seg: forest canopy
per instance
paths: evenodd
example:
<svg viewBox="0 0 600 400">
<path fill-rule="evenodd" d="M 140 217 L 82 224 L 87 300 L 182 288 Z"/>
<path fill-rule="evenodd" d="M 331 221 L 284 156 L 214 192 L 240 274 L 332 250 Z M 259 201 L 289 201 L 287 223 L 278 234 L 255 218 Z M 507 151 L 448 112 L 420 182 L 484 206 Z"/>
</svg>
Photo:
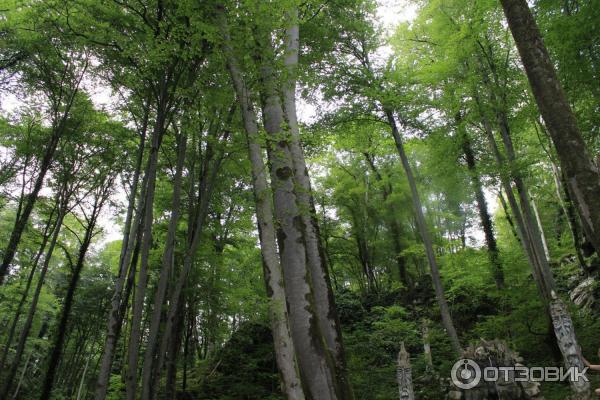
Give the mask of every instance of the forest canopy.
<svg viewBox="0 0 600 400">
<path fill-rule="evenodd" d="M 596 0 L 15 0 L 0 0 L 0 399 L 376 400 L 507 399 L 589 400 L 600 393 L 600 337 L 600 8 Z M 490 368 L 522 368 L 529 366 L 582 371 L 587 379 L 474 379 L 470 372 Z"/>
</svg>

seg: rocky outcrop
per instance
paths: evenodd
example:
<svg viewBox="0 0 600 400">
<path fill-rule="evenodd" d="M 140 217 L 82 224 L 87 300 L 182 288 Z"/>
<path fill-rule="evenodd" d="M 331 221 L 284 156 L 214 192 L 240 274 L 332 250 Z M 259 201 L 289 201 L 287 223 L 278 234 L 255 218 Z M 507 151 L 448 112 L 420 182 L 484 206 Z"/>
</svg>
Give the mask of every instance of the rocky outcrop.
<svg viewBox="0 0 600 400">
<path fill-rule="evenodd" d="M 448 395 L 448 399 L 453 400 L 486 400 L 490 399 L 509 400 L 543 400 L 539 383 L 530 381 L 522 382 L 516 382 L 513 373 L 508 373 L 505 377 L 502 373 L 496 382 L 488 382 L 482 379 L 473 387 L 468 389 L 462 389 L 452 385 Z M 509 349 L 505 342 L 498 340 L 490 341 L 480 340 L 480 342 L 470 346 L 465 351 L 463 358 L 473 360 L 482 371 L 487 367 L 506 367 L 523 366 L 521 357 L 515 352 Z"/>
</svg>

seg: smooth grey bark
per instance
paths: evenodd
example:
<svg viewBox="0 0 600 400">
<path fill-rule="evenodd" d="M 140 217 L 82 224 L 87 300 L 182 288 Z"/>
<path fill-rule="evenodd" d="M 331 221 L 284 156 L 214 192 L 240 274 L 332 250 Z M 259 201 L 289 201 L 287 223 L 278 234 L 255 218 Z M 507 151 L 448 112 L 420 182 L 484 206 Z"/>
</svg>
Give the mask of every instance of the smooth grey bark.
<svg viewBox="0 0 600 400">
<path fill-rule="evenodd" d="M 127 278 L 127 270 L 131 260 L 135 240 L 142 221 L 143 215 L 145 191 L 145 179 L 140 197 L 140 205 L 134 219 L 135 200 L 138 194 L 138 188 L 146 136 L 149 110 L 146 110 L 140 140 L 138 147 L 135 165 L 135 169 L 131 185 L 131 190 L 125 222 L 119 262 L 119 268 L 111 304 L 111 309 L 108 316 L 107 333 L 102 354 L 94 398 L 98 400 L 104 400 L 107 393 L 113 359 L 122 324 L 123 315 L 120 311 L 122 301 L 123 288 Z"/>
<path fill-rule="evenodd" d="M 156 356 L 160 325 L 169 279 L 173 275 L 175 243 L 176 239 L 177 227 L 181 212 L 180 213 L 182 177 L 187 146 L 187 136 L 181 133 L 177 139 L 177 153 L 176 170 L 174 178 L 171 210 L 171 214 L 167 230 L 161 264 L 160 276 L 154 296 L 154 300 L 142 370 L 142 383 L 141 400 L 151 399 L 150 390 L 152 386 L 152 379 L 155 374 L 152 369 L 152 365 Z"/>
<path fill-rule="evenodd" d="M 305 232 L 304 239 L 317 316 L 319 320 L 321 331 L 335 364 L 334 377 L 339 395 L 342 399 L 353 399 L 354 397 L 347 373 L 342 334 L 330 280 L 328 268 L 320 240 L 319 228 L 315 213 L 314 203 L 308 170 L 300 142 L 300 138 L 296 107 L 296 78 L 299 54 L 299 37 L 298 10 L 294 5 L 286 14 L 289 23 L 286 28 L 284 65 L 287 78 L 284 82 L 282 90 L 284 116 L 290 132 L 290 150 L 293 167 L 293 179 L 299 187 L 297 191 L 297 199 Z"/>
<path fill-rule="evenodd" d="M 547 259 L 550 260 L 550 255 L 548 247 L 547 241 L 539 213 L 535 200 L 529 191 L 528 195 L 531 200 L 531 205 L 540 234 L 543 247 L 544 253 Z"/>
<path fill-rule="evenodd" d="M 227 65 L 240 107 L 244 129 L 246 133 L 248 146 L 248 154 L 251 165 L 252 180 L 256 214 L 263 266 L 263 272 L 269 298 L 269 311 L 277 364 L 280 372 L 283 385 L 283 390 L 289 400 L 303 400 L 305 397 L 297 365 L 295 346 L 290 333 L 289 318 L 286 303 L 286 294 L 282 268 L 277 250 L 276 231 L 272 206 L 272 195 L 267 183 L 267 169 L 264 162 L 260 145 L 256 113 L 251 101 L 249 93 L 229 42 L 229 35 L 224 15 L 223 17 L 222 30 L 225 41 L 223 48 L 227 61 Z"/>
<path fill-rule="evenodd" d="M 540 33 L 526 0 L 501 0 L 508 24 L 518 49 L 537 104 L 554 144 L 563 170 L 566 176 L 569 189 L 579 212 L 584 230 L 598 253 L 600 252 L 600 173 L 593 161 L 583 139 L 573 112 L 570 107 Z"/>
<path fill-rule="evenodd" d="M 268 136 L 268 152 L 277 234 L 281 264 L 283 268 L 291 332 L 296 349 L 300 373 L 306 397 L 312 399 L 338 399 L 335 372 L 335 361 L 331 359 L 328 345 L 323 336 L 316 308 L 316 301 L 312 288 L 312 280 L 306 245 L 306 230 L 303 215 L 308 211 L 301 209 L 297 195 L 298 188 L 293 178 L 294 168 L 289 132 L 281 129 L 284 124 L 284 113 L 275 83 L 271 66 L 262 61 L 260 68 L 263 123 Z"/>
<path fill-rule="evenodd" d="M 265 127 L 272 142 L 268 151 L 269 155 L 276 222 L 281 261 L 284 272 L 284 279 L 289 310 L 290 328 L 296 349 L 302 382 L 305 386 L 305 395 L 312 399 L 337 399 L 334 387 L 334 371 L 326 358 L 327 348 L 322 335 L 315 308 L 315 301 L 311 287 L 311 277 L 307 259 L 302 216 L 302 211 L 298 208 L 295 184 L 292 178 L 293 172 L 293 165 L 289 147 L 289 141 L 281 137 L 281 128 L 283 116 L 277 95 L 266 97 L 263 109 Z"/>
<path fill-rule="evenodd" d="M 395 144 L 403 166 L 411 192 L 411 196 L 415 213 L 415 217 L 418 230 L 422 239 L 430 268 L 430 271 L 443 325 L 447 332 L 454 352 L 459 356 L 462 354 L 462 348 L 451 315 L 445 296 L 443 285 L 442 283 L 430 233 L 426 223 L 420 198 L 410 163 L 404 149 L 403 141 L 398 129 L 394 115 L 391 110 L 386 110 L 385 113 L 394 138 Z"/>
</svg>

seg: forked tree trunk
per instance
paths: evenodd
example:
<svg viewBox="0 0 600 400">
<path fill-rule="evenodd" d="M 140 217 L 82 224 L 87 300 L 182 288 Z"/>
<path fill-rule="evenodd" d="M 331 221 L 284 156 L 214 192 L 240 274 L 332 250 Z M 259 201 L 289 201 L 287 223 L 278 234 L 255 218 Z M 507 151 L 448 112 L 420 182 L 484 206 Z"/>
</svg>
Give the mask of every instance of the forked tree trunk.
<svg viewBox="0 0 600 400">
<path fill-rule="evenodd" d="M 508 23 L 518 49 L 540 112 L 545 122 L 558 154 L 561 166 L 566 176 L 569 189 L 579 212 L 585 232 L 599 254 L 600 252 L 600 185 L 600 174 L 589 153 L 578 127 L 577 122 L 565 95 L 535 21 L 526 0 L 501 0 Z"/>
<path fill-rule="evenodd" d="M 462 354 L 462 348 L 451 315 L 445 296 L 444 290 L 439 271 L 431 237 L 425 219 L 422 205 L 410 163 L 404 149 L 402 138 L 399 133 L 395 118 L 391 110 L 386 110 L 386 114 L 392 133 L 407 179 L 411 192 L 411 196 L 415 213 L 417 228 L 423 241 L 424 246 L 430 269 L 433 284 L 440 312 L 443 325 L 447 332 L 454 352 L 459 356 Z"/>
<path fill-rule="evenodd" d="M 305 397 L 296 362 L 295 346 L 290 333 L 282 267 L 280 263 L 277 249 L 275 224 L 272 207 L 272 199 L 267 180 L 267 169 L 264 162 L 260 145 L 255 112 L 247 89 L 229 43 L 229 34 L 227 30 L 227 25 L 223 24 L 223 34 L 227 41 L 223 50 L 226 56 L 230 74 L 240 107 L 243 122 L 247 137 L 249 158 L 251 166 L 253 189 L 263 265 L 263 273 L 269 299 L 269 311 L 277 363 L 281 376 L 285 395 L 291 400 L 303 400 Z"/>
<path fill-rule="evenodd" d="M 335 364 L 334 377 L 339 396 L 343 399 L 353 399 L 354 397 L 346 369 L 346 364 L 341 330 L 336 308 L 327 265 L 322 247 L 318 223 L 316 216 L 309 175 L 300 141 L 295 98 L 296 81 L 299 53 L 299 34 L 298 9 L 294 6 L 285 14 L 288 20 L 286 29 L 284 65 L 286 69 L 287 79 L 282 86 L 284 116 L 290 132 L 290 150 L 293 168 L 293 179 L 300 188 L 296 191 L 299 210 L 301 214 L 307 258 L 316 310 L 322 334 Z"/>
<path fill-rule="evenodd" d="M 300 344 L 292 340 L 291 326 L 292 322 L 286 307 L 286 295 L 289 300 L 292 292 L 306 289 L 306 281 L 302 276 L 306 277 L 306 272 L 296 270 L 296 278 L 305 283 L 299 288 L 285 289 L 283 273 L 277 252 L 275 219 L 273 215 L 271 195 L 267 181 L 267 170 L 264 163 L 260 146 L 258 142 L 258 126 L 256 122 L 256 113 L 250 99 L 250 95 L 244 81 L 236 59 L 231 48 L 225 16 L 223 14 L 222 31 L 226 40 L 224 49 L 231 78 L 241 109 L 242 117 L 248 140 L 248 151 L 252 169 L 252 176 L 258 226 L 265 282 L 267 286 L 267 293 L 270 298 L 269 309 L 277 363 L 281 376 L 285 394 L 290 399 L 301 400 L 305 398 L 303 383 L 309 392 L 316 384 L 308 381 L 308 376 L 304 376 L 304 382 L 301 381 L 299 368 L 303 367 L 312 354 L 304 354 L 302 365 L 296 366 L 296 350 Z M 294 313 L 295 318 L 299 310 L 298 305 L 290 303 L 290 314 Z M 310 296 L 310 291 L 306 291 L 303 298 L 303 306 L 310 306 L 306 296 Z M 285 281 L 288 285 L 292 277 L 286 277 Z M 283 236 L 279 236 L 280 244 L 284 241 Z"/>
</svg>

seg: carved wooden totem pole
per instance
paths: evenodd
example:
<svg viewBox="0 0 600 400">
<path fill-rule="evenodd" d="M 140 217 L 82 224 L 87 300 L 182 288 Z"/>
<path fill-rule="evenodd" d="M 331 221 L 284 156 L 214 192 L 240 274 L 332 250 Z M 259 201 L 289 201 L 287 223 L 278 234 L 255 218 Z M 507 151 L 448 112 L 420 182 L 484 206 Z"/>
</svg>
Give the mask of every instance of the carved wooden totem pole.
<svg viewBox="0 0 600 400">
<path fill-rule="evenodd" d="M 401 348 L 398 355 L 397 375 L 397 379 L 399 387 L 399 396 L 400 400 L 414 400 L 415 398 L 413 389 L 412 378 L 412 372 L 409 355 L 404 346 L 404 342 L 401 343 Z"/>
<path fill-rule="evenodd" d="M 553 292 L 553 299 L 550 305 L 550 312 L 552 317 L 552 321 L 558 344 L 564 357 L 565 365 L 566 368 L 575 368 L 579 371 L 583 371 L 585 367 L 578 347 L 572 321 L 568 312 L 564 304 Z M 572 390 L 574 394 L 570 399 L 577 400 L 584 400 L 591 399 L 591 387 L 589 381 L 582 379 L 577 379 L 570 382 Z"/>
</svg>

